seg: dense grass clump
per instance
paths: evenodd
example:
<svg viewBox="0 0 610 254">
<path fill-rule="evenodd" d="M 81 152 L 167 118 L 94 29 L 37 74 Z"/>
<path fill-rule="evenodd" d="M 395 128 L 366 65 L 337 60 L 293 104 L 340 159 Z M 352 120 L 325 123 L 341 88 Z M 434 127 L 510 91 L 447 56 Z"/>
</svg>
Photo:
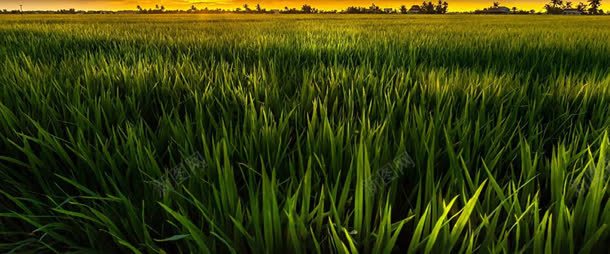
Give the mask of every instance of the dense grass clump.
<svg viewBox="0 0 610 254">
<path fill-rule="evenodd" d="M 610 125 L 610 23 L 609 17 L 492 16 L 328 15 L 187 15 L 29 16 L 1 16 L 0 22 L 0 252 L 47 252 L 222 253 L 390 253 L 448 252 L 511 253 L 598 253 L 607 249 L 610 238 L 610 171 L 608 130 Z"/>
</svg>

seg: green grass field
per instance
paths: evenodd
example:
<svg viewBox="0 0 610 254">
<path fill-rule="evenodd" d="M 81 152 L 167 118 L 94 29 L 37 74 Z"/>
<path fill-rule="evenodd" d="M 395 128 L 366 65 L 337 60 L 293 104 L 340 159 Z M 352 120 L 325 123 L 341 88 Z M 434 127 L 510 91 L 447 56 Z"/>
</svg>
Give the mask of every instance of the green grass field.
<svg viewBox="0 0 610 254">
<path fill-rule="evenodd" d="M 27 253 L 55 252 L 146 253 L 501 253 L 606 253 L 610 239 L 610 152 L 608 134 L 610 118 L 610 17 L 419 15 L 89 15 L 9 16 L 0 16 L 0 252 Z"/>
</svg>

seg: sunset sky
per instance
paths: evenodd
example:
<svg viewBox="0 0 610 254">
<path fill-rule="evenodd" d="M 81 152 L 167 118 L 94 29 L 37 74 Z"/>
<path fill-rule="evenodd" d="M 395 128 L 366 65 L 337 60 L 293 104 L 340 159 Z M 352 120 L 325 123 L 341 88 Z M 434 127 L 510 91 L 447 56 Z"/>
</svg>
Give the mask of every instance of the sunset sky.
<svg viewBox="0 0 610 254">
<path fill-rule="evenodd" d="M 0 0 L 0 9 L 19 9 L 19 5 L 23 5 L 23 10 L 46 10 L 67 9 L 72 8 L 84 10 L 115 10 L 136 9 L 136 5 L 140 5 L 144 8 L 154 8 L 155 4 L 163 5 L 168 9 L 185 9 L 193 5 L 199 8 L 221 8 L 226 9 L 239 7 L 246 3 L 253 6 L 260 2 L 262 7 L 267 9 L 288 7 L 293 8 L 298 8 L 304 4 L 308 4 L 320 9 L 343 9 L 349 6 L 368 6 L 372 3 L 382 7 L 388 7 L 397 8 L 403 4 L 409 6 L 415 4 L 420 4 L 421 0 L 379 0 L 375 1 L 371 0 Z M 448 0 L 450 11 L 459 11 L 479 9 L 487 7 L 491 5 L 493 0 Z M 528 10 L 532 9 L 541 10 L 546 1 L 542 0 L 500 0 L 501 5 Z"/>
</svg>

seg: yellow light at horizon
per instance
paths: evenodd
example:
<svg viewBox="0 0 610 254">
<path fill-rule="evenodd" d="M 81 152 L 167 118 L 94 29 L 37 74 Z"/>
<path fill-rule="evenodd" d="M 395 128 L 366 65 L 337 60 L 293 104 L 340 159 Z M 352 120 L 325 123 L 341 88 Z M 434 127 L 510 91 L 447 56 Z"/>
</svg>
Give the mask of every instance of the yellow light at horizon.
<svg viewBox="0 0 610 254">
<path fill-rule="evenodd" d="M 395 8 L 397 9 L 402 5 L 408 6 L 421 4 L 422 1 L 414 0 L 354 0 L 350 1 L 334 0 L 330 1 L 326 0 L 59 0 L 55 1 L 41 0 L 2 0 L 0 3 L 0 9 L 18 9 L 19 5 L 23 5 L 23 10 L 52 10 L 72 8 L 86 10 L 134 10 L 139 5 L 145 8 L 153 8 L 157 5 L 162 5 L 169 9 L 188 9 L 192 4 L 200 8 L 214 8 L 230 9 L 239 8 L 246 4 L 253 6 L 260 4 L 263 8 L 272 9 L 281 9 L 285 7 L 294 8 L 299 8 L 304 4 L 308 4 L 316 8 L 324 10 L 335 9 L 342 10 L 350 6 L 369 6 L 373 3 L 381 7 Z M 467 11 L 485 8 L 492 5 L 493 0 L 475 0 L 471 1 L 463 0 L 447 0 L 450 12 L 463 11 Z M 513 6 L 525 10 L 541 10 L 545 4 L 545 0 L 507 0 L 499 2 L 503 5 L 512 8 Z"/>
</svg>

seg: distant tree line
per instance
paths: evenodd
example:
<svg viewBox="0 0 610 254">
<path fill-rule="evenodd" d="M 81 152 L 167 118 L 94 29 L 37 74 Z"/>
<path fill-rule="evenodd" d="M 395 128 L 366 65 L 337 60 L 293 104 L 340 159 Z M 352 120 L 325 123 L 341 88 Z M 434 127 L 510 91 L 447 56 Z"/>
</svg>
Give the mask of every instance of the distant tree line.
<svg viewBox="0 0 610 254">
<path fill-rule="evenodd" d="M 445 1 L 439 0 L 437 4 L 430 2 L 424 2 L 418 6 L 417 5 L 413 6 L 411 12 L 407 8 L 404 4 L 398 10 L 390 8 L 381 8 L 373 4 L 367 8 L 365 7 L 358 7 L 352 6 L 347 8 L 343 13 L 363 14 L 367 14 L 398 13 L 405 14 L 409 13 L 428 14 L 443 14 L 447 13 L 448 7 L 448 3 Z"/>
<path fill-rule="evenodd" d="M 605 12 L 600 8 L 601 4 L 601 0 L 587 0 L 587 3 L 579 2 L 577 5 L 570 1 L 563 2 L 563 0 L 550 0 L 550 2 L 544 6 L 544 8 L 547 14 L 574 14 L 579 15 L 583 14 L 594 15 L 601 15 Z M 534 10 L 527 11 L 525 10 L 520 10 L 515 7 L 510 8 L 503 6 L 501 6 L 499 2 L 495 1 L 491 7 L 480 10 L 473 11 L 476 14 L 534 14 L 537 12 Z"/>
<path fill-rule="evenodd" d="M 552 14 L 564 14 L 568 10 L 575 11 L 579 12 L 583 14 L 598 15 L 604 14 L 604 11 L 600 8 L 601 4 L 601 0 L 588 0 L 586 4 L 582 2 L 575 4 L 570 1 L 563 2 L 563 0 L 552 0 L 548 3 L 544 7 L 547 13 Z"/>
<path fill-rule="evenodd" d="M 139 5 L 136 6 L 136 10 L 110 11 L 85 11 L 72 9 L 52 11 L 28 11 L 22 12 L 19 10 L 1 10 L 0 14 L 31 14 L 35 13 L 42 14 L 49 14 L 53 13 L 62 14 L 92 14 L 115 13 L 161 14 L 177 14 L 182 13 L 205 14 L 228 13 L 268 14 L 331 14 L 335 13 L 354 14 L 391 14 L 400 13 L 404 14 L 408 13 L 408 9 L 403 5 L 398 10 L 393 8 L 382 8 L 373 3 L 368 7 L 350 6 L 343 10 L 322 10 L 307 4 L 302 5 L 300 8 L 293 8 L 285 7 L 281 9 L 271 9 L 263 8 L 259 3 L 252 7 L 246 3 L 240 7 L 233 9 L 223 9 L 219 8 L 215 9 L 203 8 L 198 8 L 194 5 L 185 10 L 172 10 L 168 9 L 163 5 L 156 5 L 153 7 L 146 7 Z M 446 1 L 439 0 L 438 4 L 424 1 L 420 6 L 417 6 L 420 11 L 411 13 L 434 14 L 443 14 L 447 12 L 448 4 Z"/>
<path fill-rule="evenodd" d="M 353 14 L 374 14 L 391 13 L 394 11 L 389 9 L 387 10 L 383 10 L 378 6 L 374 4 L 370 5 L 372 6 L 366 7 L 353 6 L 347 7 L 347 9 L 343 12 Z"/>
<path fill-rule="evenodd" d="M 234 9 L 208 9 L 207 7 L 200 9 L 193 5 L 188 9 L 184 10 L 169 10 L 163 5 L 155 5 L 154 8 L 145 8 L 140 5 L 137 6 L 135 11 L 126 10 L 122 11 L 86 11 L 71 9 L 65 9 L 53 11 L 33 11 L 9 10 L 5 9 L 0 11 L 0 14 L 48 14 L 52 13 L 63 14 L 96 14 L 119 13 L 160 14 L 195 13 L 215 14 L 216 13 L 240 13 L 263 14 L 315 14 L 319 13 L 369 14 L 393 14 L 397 13 L 404 14 L 444 14 L 448 12 L 449 3 L 443 0 L 438 0 L 438 2 L 425 1 L 420 5 L 414 5 L 410 8 L 402 4 L 399 9 L 389 8 L 382 8 L 373 3 L 370 7 L 351 6 L 341 11 L 333 10 L 321 10 L 310 5 L 305 4 L 298 8 L 267 9 L 258 4 L 253 7 L 247 4 Z M 581 14 L 600 15 L 605 13 L 601 8 L 601 0 L 586 0 L 587 3 L 579 2 L 577 5 L 570 1 L 558 0 L 552 0 L 543 7 L 548 14 Z M 535 14 L 536 10 L 520 10 L 516 7 L 509 8 L 501 5 L 496 1 L 493 6 L 472 12 L 476 14 Z"/>
<path fill-rule="evenodd" d="M 19 10 L 12 10 L 2 9 L 4 10 L 0 11 L 0 14 L 19 14 L 22 12 Z"/>
<path fill-rule="evenodd" d="M 281 9 L 270 9 L 264 8 L 259 4 L 257 4 L 253 7 L 247 4 L 234 9 L 207 9 L 209 8 L 199 9 L 193 5 L 191 8 L 185 11 L 178 11 L 167 10 L 162 6 L 157 5 L 153 8 L 147 9 L 137 5 L 137 12 L 146 14 L 157 13 L 174 13 L 178 12 L 199 13 L 240 13 L 263 14 L 277 13 L 284 14 L 305 14 L 328 13 L 364 14 L 383 14 L 404 13 L 408 12 L 404 4 L 399 10 L 392 8 L 382 8 L 374 3 L 367 7 L 350 6 L 345 9 L 340 11 L 336 10 L 322 10 L 307 4 L 302 5 L 300 8 L 293 8 L 285 7 Z M 448 3 L 445 1 L 439 0 L 438 5 L 431 2 L 423 2 L 418 13 L 429 14 L 443 14 L 447 12 L 448 8 Z"/>
<path fill-rule="evenodd" d="M 448 8 L 448 4 L 446 1 L 444 2 L 441 0 L 439 0 L 437 4 L 436 5 L 431 2 L 427 2 L 426 4 L 425 0 L 420 7 L 420 13 L 427 14 L 443 14 L 447 12 Z"/>
<path fill-rule="evenodd" d="M 492 6 L 485 8 L 481 10 L 475 10 L 474 13 L 477 14 L 517 14 L 521 15 L 532 14 L 536 14 L 536 11 L 532 9 L 533 10 L 525 10 L 519 9 L 516 7 L 509 8 L 504 6 L 501 6 L 500 2 L 496 1 L 494 1 Z"/>
<path fill-rule="evenodd" d="M 336 13 L 336 10 L 327 11 L 318 9 L 306 4 L 299 9 L 295 8 L 291 8 L 285 7 L 282 9 L 270 9 L 264 8 L 259 4 L 257 4 L 253 7 L 245 3 L 243 6 L 233 9 L 210 9 L 206 7 L 200 9 L 193 5 L 187 10 L 168 10 L 163 6 L 158 5 L 153 8 L 146 9 L 138 5 L 137 10 L 138 13 L 148 14 L 169 13 L 237 13 L 261 14 L 284 13 L 298 13 L 302 14 L 313 13 Z"/>
<path fill-rule="evenodd" d="M 103 14 L 124 13 L 135 13 L 135 11 L 129 10 L 115 11 L 93 10 L 87 10 L 89 11 L 81 10 L 77 10 L 73 8 L 69 9 L 51 10 L 36 10 L 30 11 L 12 10 L 8 10 L 6 9 L 0 10 L 0 14 Z"/>
</svg>

